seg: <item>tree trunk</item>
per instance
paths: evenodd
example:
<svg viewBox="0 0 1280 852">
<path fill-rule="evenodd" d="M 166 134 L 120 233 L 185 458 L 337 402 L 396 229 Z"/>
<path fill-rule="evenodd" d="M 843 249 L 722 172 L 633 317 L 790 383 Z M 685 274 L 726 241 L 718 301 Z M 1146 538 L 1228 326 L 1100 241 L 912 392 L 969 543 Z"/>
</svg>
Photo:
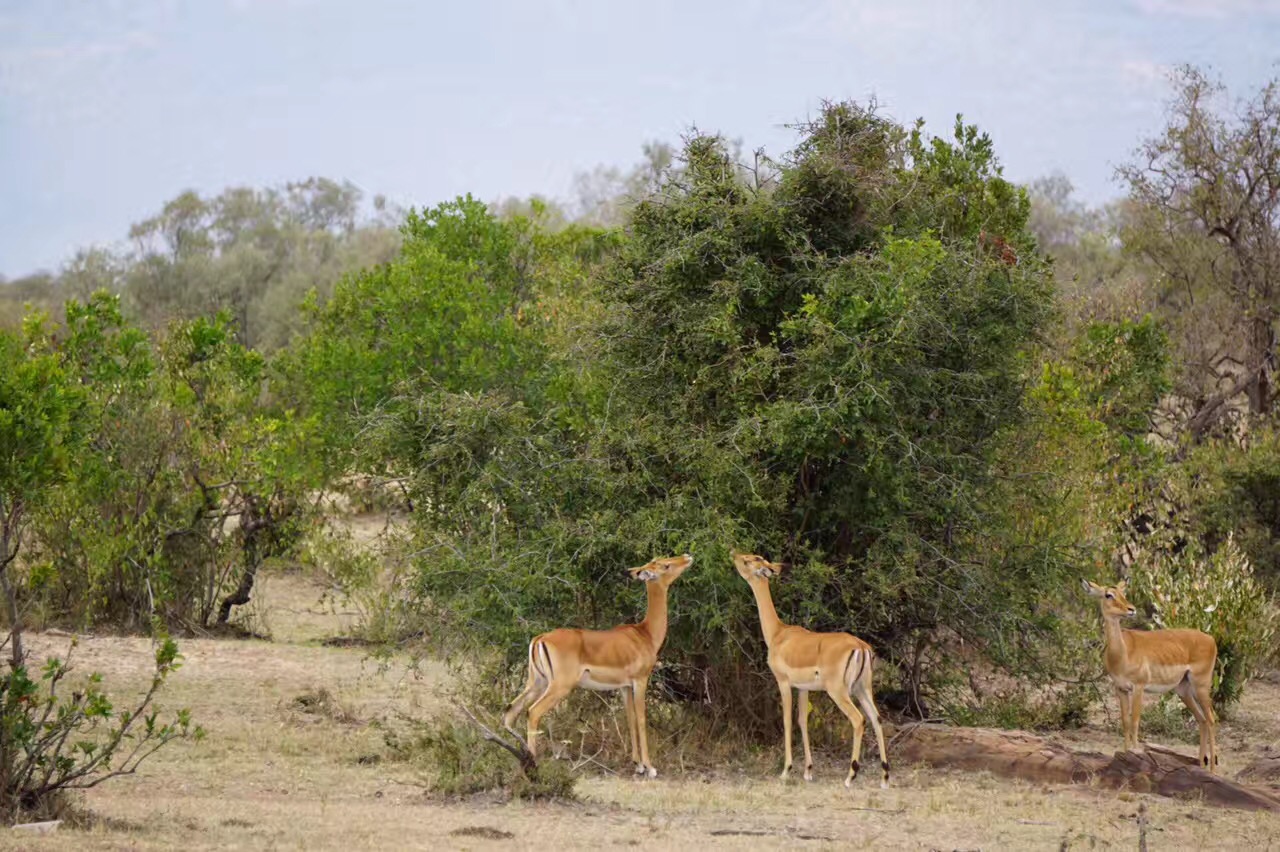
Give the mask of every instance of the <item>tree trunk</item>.
<svg viewBox="0 0 1280 852">
<path fill-rule="evenodd" d="M 21 635 L 22 631 L 15 593 L 12 587 L 8 573 L 8 567 L 6 564 L 0 571 L 0 585 L 5 595 L 10 622 L 11 666 L 15 669 L 23 665 L 25 658 Z"/>
<path fill-rule="evenodd" d="M 1262 308 L 1261 315 L 1250 318 L 1248 335 L 1249 355 L 1247 363 L 1257 366 L 1257 374 L 1247 389 L 1251 412 L 1255 414 L 1265 414 L 1270 411 L 1273 392 L 1271 385 L 1271 378 L 1274 372 L 1276 341 L 1272 320 L 1268 309 Z"/>
<path fill-rule="evenodd" d="M 222 599 L 216 624 L 223 625 L 228 623 L 232 607 L 249 603 L 260 562 L 258 542 L 260 532 L 270 520 L 258 514 L 255 500 L 248 500 L 241 520 L 243 541 L 243 571 L 236 591 Z"/>
<path fill-rule="evenodd" d="M 1149 744 L 1143 752 L 1121 751 L 1111 756 L 1096 752 L 1075 752 L 1054 741 L 1023 732 L 923 724 L 906 729 L 899 735 L 898 758 L 940 767 L 989 772 L 1039 783 L 1086 783 L 1092 781 L 1106 787 L 1178 797 L 1196 796 L 1211 804 L 1244 809 L 1280 812 L 1280 792 L 1263 787 L 1245 785 L 1205 771 L 1194 758 Z"/>
<path fill-rule="evenodd" d="M 10 565 L 15 561 L 18 547 L 17 532 L 12 529 L 8 519 L 2 519 L 3 531 L 0 535 L 0 587 L 3 591 L 10 623 L 11 665 L 14 670 L 23 665 L 25 658 L 21 635 L 22 630 L 16 596 L 8 573 Z M 10 517 L 16 516 L 16 510 Z"/>
</svg>

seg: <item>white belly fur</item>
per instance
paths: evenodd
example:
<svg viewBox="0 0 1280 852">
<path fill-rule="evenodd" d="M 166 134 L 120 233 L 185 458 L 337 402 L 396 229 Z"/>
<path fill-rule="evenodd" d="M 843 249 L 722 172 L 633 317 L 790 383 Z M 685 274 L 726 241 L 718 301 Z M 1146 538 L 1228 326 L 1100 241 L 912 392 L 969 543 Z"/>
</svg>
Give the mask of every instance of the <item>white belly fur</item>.
<svg viewBox="0 0 1280 852">
<path fill-rule="evenodd" d="M 1162 694 L 1171 691 L 1176 688 L 1177 684 L 1164 684 L 1148 683 L 1144 688 L 1144 692 L 1154 694 Z"/>
<path fill-rule="evenodd" d="M 590 672 L 585 672 L 581 677 L 578 683 L 580 687 L 595 691 L 613 691 L 621 689 L 629 684 L 623 683 L 615 683 L 598 681 L 591 678 Z"/>
</svg>

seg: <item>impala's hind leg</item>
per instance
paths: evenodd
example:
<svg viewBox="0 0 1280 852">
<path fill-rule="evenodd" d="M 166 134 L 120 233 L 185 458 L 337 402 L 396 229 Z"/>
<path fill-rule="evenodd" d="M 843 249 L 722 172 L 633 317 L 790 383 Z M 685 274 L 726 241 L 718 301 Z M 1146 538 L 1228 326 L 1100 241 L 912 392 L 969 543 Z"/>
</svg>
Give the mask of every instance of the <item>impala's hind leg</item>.
<svg viewBox="0 0 1280 852">
<path fill-rule="evenodd" d="M 808 690 L 798 690 L 797 718 L 802 738 L 805 757 L 804 780 L 808 782 L 813 780 L 813 763 L 808 728 L 808 719 L 810 707 Z"/>
<path fill-rule="evenodd" d="M 1194 717 L 1197 723 L 1199 731 L 1199 762 L 1202 767 L 1212 771 L 1209 743 L 1209 722 L 1195 695 L 1194 686 L 1188 677 L 1181 681 L 1175 689 L 1176 693 Z"/>
<path fill-rule="evenodd" d="M 572 685 L 564 685 L 551 681 L 546 690 L 530 707 L 527 723 L 528 745 L 531 754 L 536 757 L 537 753 L 536 739 L 539 725 L 544 715 L 552 709 L 572 691 Z"/>
<path fill-rule="evenodd" d="M 1194 698 L 1206 717 L 1205 727 L 1207 727 L 1207 767 L 1210 772 L 1217 773 L 1219 763 L 1217 751 L 1216 738 L 1217 718 L 1213 708 L 1209 684 L 1204 682 L 1196 682 Z"/>
<path fill-rule="evenodd" d="M 854 687 L 853 696 L 857 701 L 871 725 L 876 738 L 881 761 L 882 771 L 881 788 L 887 788 L 889 783 L 890 766 L 888 762 L 886 744 L 880 719 L 870 688 L 870 675 L 858 682 Z"/>
<path fill-rule="evenodd" d="M 536 640 L 530 643 L 528 659 L 528 673 L 525 688 L 509 705 L 503 716 L 503 726 L 512 733 L 518 735 L 514 727 L 515 721 L 518 717 L 538 695 L 545 691 L 547 684 L 547 680 L 540 670 L 537 657 L 540 642 Z"/>
<path fill-rule="evenodd" d="M 859 763 L 865 726 L 865 722 L 862 714 L 844 689 L 845 685 L 841 682 L 840 689 L 828 689 L 829 694 L 848 719 L 853 730 L 853 738 L 850 767 L 845 783 L 846 788 L 850 786 L 856 777 L 860 767 Z"/>
</svg>

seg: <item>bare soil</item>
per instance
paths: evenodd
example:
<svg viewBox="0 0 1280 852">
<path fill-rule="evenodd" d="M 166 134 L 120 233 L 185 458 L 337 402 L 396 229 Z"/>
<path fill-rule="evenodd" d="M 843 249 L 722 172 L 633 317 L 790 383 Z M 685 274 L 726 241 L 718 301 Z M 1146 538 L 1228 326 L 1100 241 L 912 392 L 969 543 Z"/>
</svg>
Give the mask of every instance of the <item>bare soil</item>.
<svg viewBox="0 0 1280 852">
<path fill-rule="evenodd" d="M 651 782 L 600 772 L 581 781 L 579 804 L 439 800 L 425 794 L 420 778 L 404 764 L 384 760 L 383 729 L 405 714 L 421 718 L 445 710 L 434 690 L 450 676 L 442 665 L 428 662 L 414 671 L 404 659 L 382 664 L 357 647 L 335 647 L 322 640 L 344 634 L 352 616 L 322 599 L 325 589 L 300 573 L 266 575 L 252 617 L 273 639 L 188 639 L 180 644 L 186 660 L 163 695 L 164 707 L 188 706 L 209 735 L 203 742 L 180 743 L 156 754 L 139 775 L 107 783 L 87 793 L 83 805 L 95 817 L 91 826 L 38 837 L 0 831 L 0 848 L 51 850 L 118 849 L 558 849 L 610 847 L 679 848 L 882 848 L 930 850 L 1138 848 L 1138 807 L 1144 806 L 1149 849 L 1280 849 L 1280 817 L 1082 786 L 1042 787 L 975 774 L 897 765 L 891 789 L 879 790 L 877 773 L 867 773 L 848 791 L 842 785 L 845 754 L 819 759 L 816 782 L 780 782 L 775 775 L 741 768 L 685 773 L 654 755 L 663 775 Z M 1234 774 L 1255 756 L 1280 752 L 1280 683 L 1259 681 L 1219 734 L 1225 773 Z M 101 671 L 112 694 L 143 689 L 153 654 L 146 638 L 93 637 L 83 640 L 75 656 L 78 671 Z M 1120 731 L 1100 726 L 1065 736 L 1072 746 L 1115 750 Z M 39 633 L 29 638 L 34 657 L 65 653 L 67 638 Z M 623 750 L 602 761 L 622 766 Z M 1166 743 L 1194 755 L 1195 746 Z"/>
</svg>

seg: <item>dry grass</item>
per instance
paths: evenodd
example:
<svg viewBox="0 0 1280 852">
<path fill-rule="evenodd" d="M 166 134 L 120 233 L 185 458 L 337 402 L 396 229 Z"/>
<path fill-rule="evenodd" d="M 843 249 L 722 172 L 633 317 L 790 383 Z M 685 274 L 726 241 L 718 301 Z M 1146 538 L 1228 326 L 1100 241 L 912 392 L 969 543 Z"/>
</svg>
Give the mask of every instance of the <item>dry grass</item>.
<svg viewBox="0 0 1280 852">
<path fill-rule="evenodd" d="M 1194 803 L 1083 788 L 1041 788 L 981 775 L 897 767 L 892 789 L 880 791 L 871 772 L 848 791 L 843 788 L 843 755 L 821 759 L 816 783 L 781 783 L 774 776 L 747 769 L 677 775 L 659 751 L 655 760 L 670 773 L 650 783 L 606 774 L 589 776 L 580 783 L 581 804 L 450 802 L 428 799 L 404 764 L 374 759 L 385 752 L 379 725 L 394 724 L 400 713 L 423 716 L 442 710 L 433 688 L 448 676 L 443 667 L 427 664 L 418 677 L 401 662 L 382 667 L 358 649 L 326 647 L 319 640 L 343 632 L 342 617 L 317 603 L 323 591 L 300 574 L 268 576 L 262 587 L 263 612 L 276 641 L 188 640 L 181 644 L 187 659 L 164 696 L 166 706 L 191 706 L 209 737 L 160 752 L 138 775 L 90 791 L 85 804 L 99 818 L 92 828 L 20 839 L 21 849 L 132 849 L 577 848 L 607 846 L 750 848 L 779 845 L 817 848 L 991 849 L 1136 848 L 1138 804 L 1146 805 L 1151 849 L 1280 849 L 1280 816 L 1223 810 Z M 1242 752 L 1280 746 L 1280 685 L 1259 682 L 1220 736 L 1228 773 L 1243 767 Z M 151 651 L 145 639 L 94 637 L 77 650 L 79 671 L 102 670 L 110 690 L 142 689 Z M 1094 728 L 1070 735 L 1074 745 L 1114 750 L 1119 731 Z M 62 653 L 66 640 L 33 635 L 34 654 Z M 15 845 L 17 835 L 0 836 L 0 847 Z M 621 766 L 621 751 L 602 760 Z"/>
</svg>

